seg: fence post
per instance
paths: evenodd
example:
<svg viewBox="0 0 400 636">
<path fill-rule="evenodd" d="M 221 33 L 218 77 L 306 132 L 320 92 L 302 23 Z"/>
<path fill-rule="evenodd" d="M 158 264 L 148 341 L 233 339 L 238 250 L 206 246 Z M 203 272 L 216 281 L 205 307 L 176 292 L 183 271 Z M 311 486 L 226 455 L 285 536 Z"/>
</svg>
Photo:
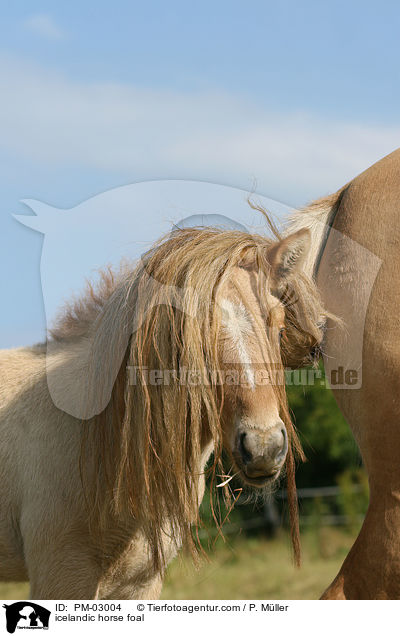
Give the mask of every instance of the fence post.
<svg viewBox="0 0 400 636">
<path fill-rule="evenodd" d="M 265 500 L 263 508 L 264 526 L 266 534 L 269 538 L 273 538 L 276 536 L 278 529 L 280 525 L 280 517 L 278 509 L 274 498 L 269 494 L 266 500 Z"/>
</svg>

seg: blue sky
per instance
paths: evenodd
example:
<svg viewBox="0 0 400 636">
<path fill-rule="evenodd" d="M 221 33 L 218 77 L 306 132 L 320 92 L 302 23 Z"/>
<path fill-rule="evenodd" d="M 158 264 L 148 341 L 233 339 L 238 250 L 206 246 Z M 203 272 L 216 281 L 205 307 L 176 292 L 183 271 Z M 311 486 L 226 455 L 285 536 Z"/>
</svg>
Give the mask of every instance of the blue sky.
<svg viewBox="0 0 400 636">
<path fill-rule="evenodd" d="M 86 1 L 65 3 L 43 2 L 11 2 L 1 21 L 1 42 L 5 52 L 33 60 L 45 68 L 51 68 L 83 82 L 119 82 L 186 92 L 209 89 L 244 95 L 266 107 L 285 111 L 304 110 L 337 118 L 345 117 L 370 122 L 381 122 L 383 117 L 396 124 L 398 111 L 396 101 L 399 97 L 398 38 L 400 18 L 397 2 L 340 1 L 331 2 L 311 1 L 226 1 L 191 3 L 183 1 L 160 2 L 100 1 L 95 3 Z M 43 18 L 54 27 L 43 24 Z"/>
<path fill-rule="evenodd" d="M 399 60 L 400 7 L 397 2 L 251 2 L 128 2 L 117 0 L 110 2 L 13 2 L 1 8 L 0 23 L 0 186 L 0 254 L 2 269 L 0 289 L 4 309 L 0 319 L 0 346 L 21 345 L 41 338 L 45 328 L 39 269 L 42 236 L 18 224 L 9 213 L 29 212 L 19 201 L 24 198 L 36 198 L 66 209 L 106 189 L 147 179 L 199 179 L 251 189 L 256 181 L 260 193 L 295 206 L 335 189 L 400 144 L 400 101 Z"/>
</svg>

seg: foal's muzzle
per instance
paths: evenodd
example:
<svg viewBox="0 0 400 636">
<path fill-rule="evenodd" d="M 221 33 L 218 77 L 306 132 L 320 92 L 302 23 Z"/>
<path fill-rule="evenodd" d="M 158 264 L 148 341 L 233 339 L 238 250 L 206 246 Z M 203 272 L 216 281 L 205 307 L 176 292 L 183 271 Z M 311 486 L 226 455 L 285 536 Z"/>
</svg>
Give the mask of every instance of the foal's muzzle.
<svg viewBox="0 0 400 636">
<path fill-rule="evenodd" d="M 237 435 L 234 456 L 242 475 L 244 481 L 251 485 L 260 487 L 264 485 L 269 481 L 273 481 L 278 477 L 286 457 L 288 447 L 288 443 L 286 429 L 282 422 L 278 422 L 276 426 L 265 431 L 258 429 L 254 429 L 240 430 Z"/>
</svg>

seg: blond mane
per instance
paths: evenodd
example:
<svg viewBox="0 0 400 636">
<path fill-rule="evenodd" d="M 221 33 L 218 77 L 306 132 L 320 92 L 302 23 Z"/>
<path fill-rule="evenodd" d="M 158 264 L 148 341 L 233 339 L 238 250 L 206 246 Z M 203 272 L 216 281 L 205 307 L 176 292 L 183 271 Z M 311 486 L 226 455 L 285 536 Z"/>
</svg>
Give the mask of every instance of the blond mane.
<svg viewBox="0 0 400 636">
<path fill-rule="evenodd" d="M 115 355 L 116 343 L 124 343 L 125 357 L 117 362 L 119 367 L 107 407 L 83 426 L 82 479 L 87 486 L 95 480 L 95 488 L 90 497 L 93 519 L 99 528 L 110 514 L 122 519 L 133 518 L 147 540 L 154 568 L 162 568 L 166 562 L 166 536 L 177 548 L 183 544 L 196 551 L 191 529 L 199 520 L 199 477 L 202 453 L 205 443 L 213 444 L 214 460 L 210 472 L 214 474 L 222 452 L 221 412 L 225 389 L 214 380 L 218 377 L 218 338 L 220 319 L 215 303 L 220 286 L 232 276 L 233 268 L 251 254 L 263 276 L 259 291 L 261 305 L 266 307 L 270 268 L 265 258 L 266 248 L 273 242 L 262 236 L 236 231 L 188 228 L 176 231 L 156 244 L 134 269 L 125 265 L 117 275 L 108 270 L 102 274 L 98 287 L 89 286 L 86 295 L 68 306 L 51 333 L 55 342 L 64 343 L 85 338 L 92 341 L 92 364 L 89 370 L 89 385 L 99 390 L 104 386 L 104 377 L 116 364 Z M 287 300 L 288 333 L 283 355 L 301 360 L 306 358 L 313 342 L 320 340 L 320 320 L 323 312 L 316 289 L 304 275 L 298 274 L 283 295 Z M 291 444 L 286 462 L 295 551 L 298 547 L 297 511 L 294 478 L 294 454 L 301 454 L 301 448 L 290 418 L 284 384 L 275 387 Z M 148 384 L 146 374 L 149 369 L 159 370 L 164 378 L 167 370 L 172 381 L 161 384 Z M 197 384 L 181 383 L 177 378 L 182 367 L 189 369 L 203 380 Z M 133 368 L 135 373 L 134 382 L 130 372 Z"/>
</svg>

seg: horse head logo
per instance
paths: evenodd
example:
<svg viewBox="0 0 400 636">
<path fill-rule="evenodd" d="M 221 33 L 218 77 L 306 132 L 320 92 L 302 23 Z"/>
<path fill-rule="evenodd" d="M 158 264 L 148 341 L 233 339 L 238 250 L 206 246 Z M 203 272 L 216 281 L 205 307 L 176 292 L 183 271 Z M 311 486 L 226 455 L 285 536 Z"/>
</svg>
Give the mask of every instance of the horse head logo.
<svg viewBox="0 0 400 636">
<path fill-rule="evenodd" d="M 5 604 L 3 606 L 6 611 L 6 626 L 8 633 L 13 634 L 17 628 L 21 628 L 48 629 L 50 616 L 51 612 L 45 608 L 37 604 L 30 601 L 29 602 L 21 601 L 9 605 Z"/>
<path fill-rule="evenodd" d="M 70 209 L 58 209 L 36 200 L 28 199 L 22 200 L 36 215 L 13 215 L 20 223 L 44 234 L 40 271 L 47 326 L 51 327 L 59 309 L 69 298 L 84 287 L 85 280 L 96 278 L 100 269 L 109 263 L 114 267 L 124 260 L 140 262 L 146 270 L 144 254 L 160 237 L 184 228 L 210 226 L 247 232 L 260 227 L 261 217 L 248 206 L 248 193 L 240 189 L 201 182 L 171 181 L 152 181 L 125 186 L 108 191 L 89 199 Z M 48 339 L 46 361 L 48 387 L 54 403 L 57 407 L 75 417 L 87 419 L 101 412 L 107 404 L 128 343 L 129 333 L 123 338 L 108 343 L 113 352 L 107 383 L 98 390 L 92 391 L 86 384 L 84 369 L 89 363 L 93 351 L 90 346 L 76 354 L 76 373 L 66 378 L 54 354 L 53 340 Z M 182 308 L 182 290 L 177 287 L 165 289 L 165 285 L 149 275 L 148 282 L 154 298 L 168 297 L 178 309 Z M 258 197 L 262 206 L 270 209 L 274 205 L 283 206 L 263 197 Z M 130 326 L 131 334 L 140 327 L 140 321 L 134 320 Z M 154 293 L 155 289 L 164 293 Z"/>
</svg>

